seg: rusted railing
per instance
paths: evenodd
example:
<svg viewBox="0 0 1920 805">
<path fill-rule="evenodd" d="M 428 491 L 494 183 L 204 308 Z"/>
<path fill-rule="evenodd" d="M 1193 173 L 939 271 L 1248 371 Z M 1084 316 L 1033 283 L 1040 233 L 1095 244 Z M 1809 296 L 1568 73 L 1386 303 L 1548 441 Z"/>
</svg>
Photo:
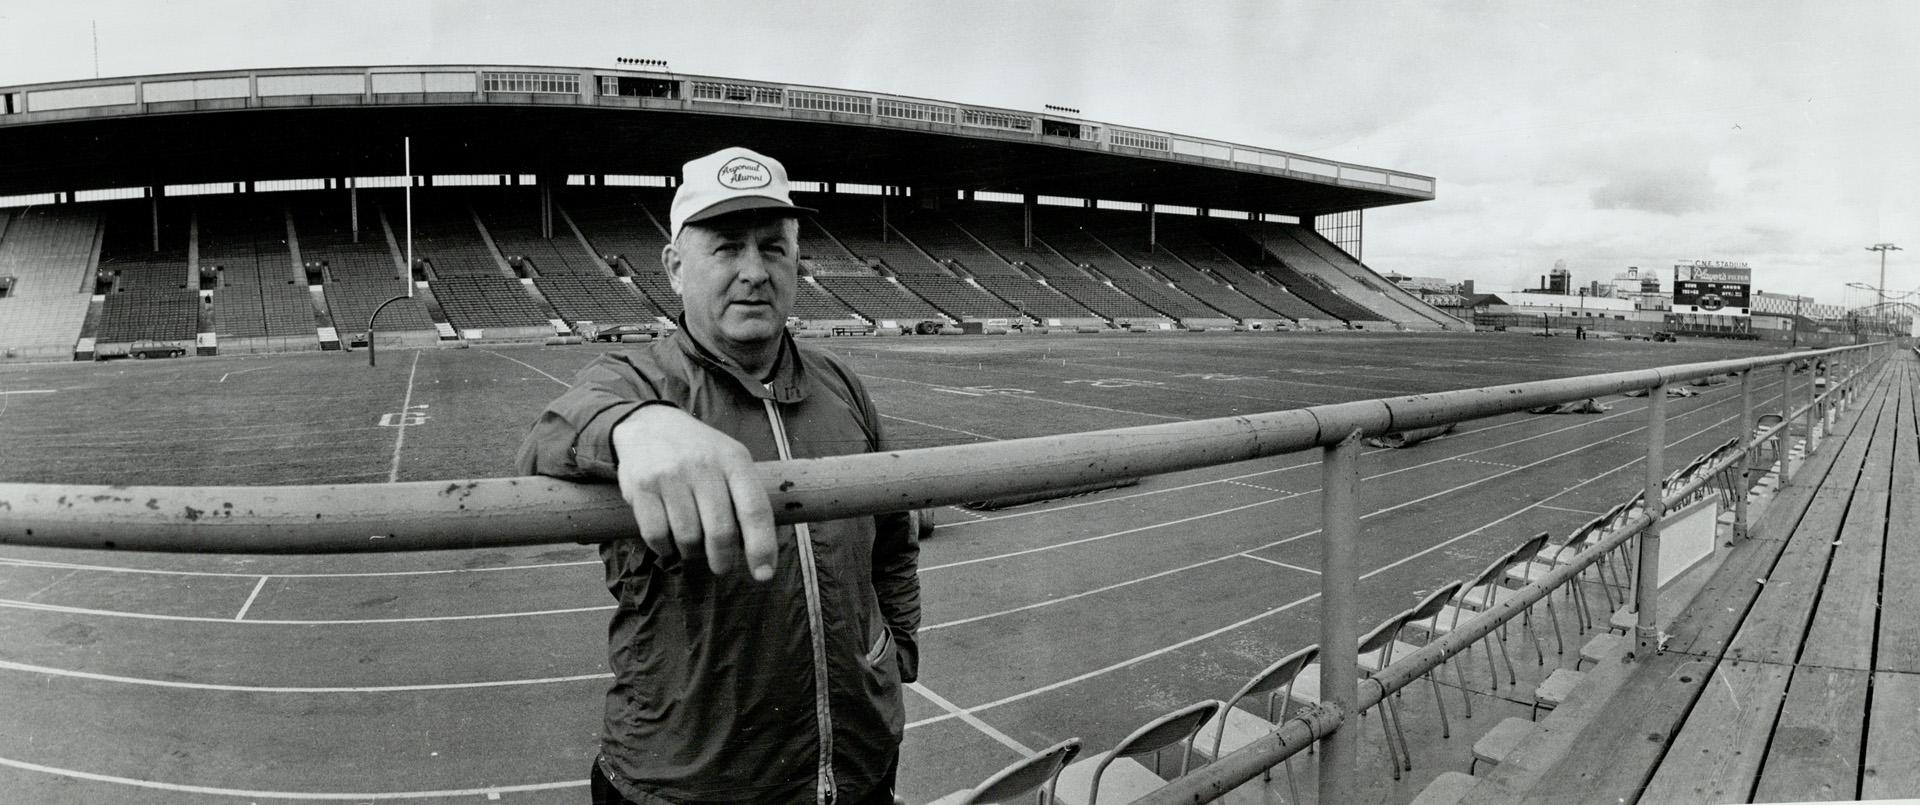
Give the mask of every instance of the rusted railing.
<svg viewBox="0 0 1920 805">
<path fill-rule="evenodd" d="M 1642 538 L 1640 579 L 1658 579 L 1658 522 L 1666 504 L 1710 481 L 1704 471 L 1680 489 L 1666 490 L 1661 472 L 1667 386 L 1719 375 L 1740 374 L 1743 433 L 1752 430 L 1751 371 L 1782 366 L 1789 388 L 1783 395 L 1783 421 L 1722 460 L 1714 471 L 1725 469 L 1802 416 L 1810 439 L 1819 409 L 1890 352 L 1884 343 L 1354 402 L 1254 415 L 908 451 L 762 463 L 757 470 L 781 523 L 826 520 L 1071 488 L 1321 448 L 1323 455 L 1322 704 L 1252 745 L 1219 759 L 1148 797 L 1151 803 L 1211 800 L 1283 761 L 1316 737 L 1339 736 L 1322 755 L 1320 802 L 1352 802 L 1354 732 L 1338 725 L 1484 636 L 1629 538 Z M 1616 532 L 1510 600 L 1376 674 L 1363 691 L 1356 681 L 1354 598 L 1358 577 L 1350 555 L 1357 531 L 1357 438 L 1429 427 L 1640 389 L 1650 389 L 1645 499 L 1659 504 L 1627 520 Z M 0 485 L 0 544 L 214 553 L 340 553 L 600 542 L 633 536 L 632 513 L 611 485 L 577 485 L 540 476 L 372 485 L 211 487 Z M 1813 372 L 1806 373 L 1805 405 L 1792 407 L 1795 364 L 1847 358 L 1853 373 L 1816 399 Z M 1644 590 L 1639 607 L 1638 638 L 1650 641 L 1658 602 Z M 1022 456 L 1022 473 L 1000 473 L 1007 455 Z M 1745 506 L 1738 507 L 1737 530 L 1746 531 Z"/>
</svg>

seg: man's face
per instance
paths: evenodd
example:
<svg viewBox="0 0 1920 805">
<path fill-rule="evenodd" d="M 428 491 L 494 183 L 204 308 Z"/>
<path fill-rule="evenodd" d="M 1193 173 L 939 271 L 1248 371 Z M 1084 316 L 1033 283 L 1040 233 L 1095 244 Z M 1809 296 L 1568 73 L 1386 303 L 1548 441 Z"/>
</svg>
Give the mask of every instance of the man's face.
<svg viewBox="0 0 1920 805">
<path fill-rule="evenodd" d="M 794 301 L 798 270 L 798 222 L 794 218 L 735 214 L 685 226 L 679 239 L 665 249 L 663 256 L 673 289 L 682 297 L 686 326 L 698 339 L 746 364 L 778 343 Z"/>
</svg>

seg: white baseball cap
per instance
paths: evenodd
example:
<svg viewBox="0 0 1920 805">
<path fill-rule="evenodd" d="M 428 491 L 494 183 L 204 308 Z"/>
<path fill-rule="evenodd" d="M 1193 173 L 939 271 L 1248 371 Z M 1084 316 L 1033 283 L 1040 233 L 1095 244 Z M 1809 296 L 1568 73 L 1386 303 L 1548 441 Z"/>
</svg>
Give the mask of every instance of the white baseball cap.
<svg viewBox="0 0 1920 805">
<path fill-rule="evenodd" d="M 779 161 L 746 148 L 732 147 L 687 162 L 683 167 L 682 181 L 675 194 L 670 211 L 671 238 L 676 239 L 687 224 L 740 211 L 763 209 L 784 209 L 798 214 L 818 212 L 792 203 L 787 172 Z"/>
</svg>

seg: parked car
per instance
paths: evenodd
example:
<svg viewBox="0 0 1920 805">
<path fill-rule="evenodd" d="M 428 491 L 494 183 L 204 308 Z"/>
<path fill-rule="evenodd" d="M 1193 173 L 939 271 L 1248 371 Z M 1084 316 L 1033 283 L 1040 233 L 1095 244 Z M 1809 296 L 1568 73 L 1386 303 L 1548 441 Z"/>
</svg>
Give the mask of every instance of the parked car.
<svg viewBox="0 0 1920 805">
<path fill-rule="evenodd" d="M 641 334 L 649 334 L 653 332 L 651 328 L 633 324 L 620 324 L 598 329 L 593 336 L 593 341 L 606 342 L 619 342 L 624 335 Z"/>
<path fill-rule="evenodd" d="M 1656 331 L 1651 335 L 1651 340 L 1655 342 L 1677 342 L 1675 334 L 1668 331 Z"/>
<path fill-rule="evenodd" d="M 184 356 L 187 352 L 186 347 L 176 344 L 151 340 L 134 341 L 124 352 L 96 352 L 95 359 L 101 361 L 125 358 L 141 359 L 154 358 L 171 358 Z"/>
</svg>

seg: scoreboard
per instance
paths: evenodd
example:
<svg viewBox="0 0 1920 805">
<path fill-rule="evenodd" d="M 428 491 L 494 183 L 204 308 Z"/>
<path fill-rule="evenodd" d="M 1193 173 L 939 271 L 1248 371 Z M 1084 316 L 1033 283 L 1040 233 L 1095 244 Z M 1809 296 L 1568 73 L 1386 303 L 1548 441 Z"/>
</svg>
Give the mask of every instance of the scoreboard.
<svg viewBox="0 0 1920 805">
<path fill-rule="evenodd" d="M 1676 265 L 1673 292 L 1673 312 L 1681 314 L 1745 317 L 1750 315 L 1751 270 L 1746 264 L 1724 261 L 1697 260 Z"/>
</svg>

